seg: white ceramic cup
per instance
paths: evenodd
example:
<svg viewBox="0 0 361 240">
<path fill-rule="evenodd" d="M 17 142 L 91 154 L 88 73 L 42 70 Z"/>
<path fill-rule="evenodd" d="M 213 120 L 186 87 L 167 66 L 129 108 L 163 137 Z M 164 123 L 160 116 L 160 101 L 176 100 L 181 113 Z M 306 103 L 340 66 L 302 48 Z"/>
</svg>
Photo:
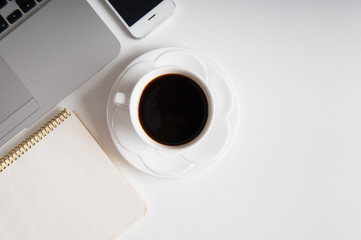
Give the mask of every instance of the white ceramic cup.
<svg viewBox="0 0 361 240">
<path fill-rule="evenodd" d="M 212 94 L 206 83 L 206 79 L 204 79 L 197 74 L 178 66 L 161 66 L 163 67 L 156 68 L 148 72 L 138 80 L 130 92 L 118 92 L 114 95 L 113 102 L 116 106 L 129 109 L 130 119 L 135 130 L 141 139 L 154 148 L 165 151 L 170 151 L 179 150 L 192 147 L 201 141 L 208 133 L 214 119 L 214 106 Z M 160 143 L 152 139 L 143 128 L 139 119 L 139 103 L 144 90 L 150 82 L 159 77 L 168 74 L 176 74 L 185 76 L 193 80 L 202 90 L 206 97 L 208 106 L 208 114 L 206 122 L 201 132 L 192 140 L 186 143 L 179 145 L 168 145 Z"/>
</svg>

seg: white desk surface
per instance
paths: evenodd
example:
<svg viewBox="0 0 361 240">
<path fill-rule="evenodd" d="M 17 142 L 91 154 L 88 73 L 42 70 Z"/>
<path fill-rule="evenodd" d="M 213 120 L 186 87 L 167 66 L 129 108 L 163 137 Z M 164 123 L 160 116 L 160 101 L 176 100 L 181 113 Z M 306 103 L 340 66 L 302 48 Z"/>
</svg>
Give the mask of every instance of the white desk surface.
<svg viewBox="0 0 361 240">
<path fill-rule="evenodd" d="M 134 40 L 124 30 L 102 0 L 88 0 L 122 43 L 121 55 L 58 105 L 77 111 L 117 163 L 149 206 L 148 215 L 118 239 L 139 240 L 194 240 L 245 239 L 250 240 L 361 239 L 361 18 L 361 2 L 357 0 L 308 0 L 304 1 L 230 0 L 223 1 L 175 0 L 177 6 L 175 14 L 152 34 L 141 40 Z M 108 94 L 117 76 L 134 58 L 150 50 L 167 46 L 180 46 L 194 49 L 206 54 L 217 61 L 226 71 L 233 81 L 239 96 L 241 117 L 239 131 L 233 144 L 218 164 L 199 175 L 183 180 L 163 180 L 143 174 L 129 165 L 115 149 L 108 132 L 105 113 Z"/>
</svg>

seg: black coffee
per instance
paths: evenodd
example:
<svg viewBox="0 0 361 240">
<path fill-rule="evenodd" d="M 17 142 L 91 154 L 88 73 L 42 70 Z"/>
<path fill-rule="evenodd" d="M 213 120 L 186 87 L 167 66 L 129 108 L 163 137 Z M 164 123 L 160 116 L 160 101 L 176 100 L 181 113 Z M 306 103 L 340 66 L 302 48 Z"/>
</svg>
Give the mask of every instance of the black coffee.
<svg viewBox="0 0 361 240">
<path fill-rule="evenodd" d="M 208 103 L 205 94 L 199 85 L 189 78 L 185 76 L 177 74 L 166 74 L 153 79 L 145 88 L 142 94 L 139 105 L 139 119 L 142 126 L 146 133 L 154 140 L 162 144 L 174 146 L 184 144 L 193 140 L 201 133 L 206 123 L 208 115 Z"/>
</svg>

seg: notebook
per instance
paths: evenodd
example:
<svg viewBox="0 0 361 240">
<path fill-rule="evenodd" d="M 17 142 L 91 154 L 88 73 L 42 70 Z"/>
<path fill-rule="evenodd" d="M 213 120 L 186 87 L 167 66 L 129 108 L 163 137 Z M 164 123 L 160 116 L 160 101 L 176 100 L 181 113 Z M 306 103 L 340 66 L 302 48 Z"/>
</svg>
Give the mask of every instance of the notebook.
<svg viewBox="0 0 361 240">
<path fill-rule="evenodd" d="M 126 229 L 145 215 L 146 209 L 145 203 L 121 174 L 83 124 L 73 112 L 64 110 L 14 148 L 9 154 L 1 158 L 0 189 L 0 239 L 19 240 L 25 239 L 30 240 L 103 240 L 114 239 Z"/>
<path fill-rule="evenodd" d="M 120 44 L 118 40 L 94 10 L 87 0 L 0 0 L 0 118 L 0 147 L 17 133 L 32 124 L 117 56 L 120 50 Z"/>
</svg>

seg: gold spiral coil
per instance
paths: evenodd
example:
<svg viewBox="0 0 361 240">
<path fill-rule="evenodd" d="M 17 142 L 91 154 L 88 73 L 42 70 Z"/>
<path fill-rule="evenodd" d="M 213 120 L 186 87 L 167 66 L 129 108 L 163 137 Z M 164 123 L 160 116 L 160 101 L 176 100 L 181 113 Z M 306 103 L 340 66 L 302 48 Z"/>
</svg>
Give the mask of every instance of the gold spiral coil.
<svg viewBox="0 0 361 240">
<path fill-rule="evenodd" d="M 72 114 L 65 109 L 56 115 L 48 121 L 44 125 L 34 132 L 23 141 L 10 151 L 1 158 L 0 159 L 0 172 L 1 172 L 6 169 L 6 167 L 10 166 L 14 161 L 18 159 L 45 137 L 52 131 L 60 125 L 66 119 Z"/>
</svg>

